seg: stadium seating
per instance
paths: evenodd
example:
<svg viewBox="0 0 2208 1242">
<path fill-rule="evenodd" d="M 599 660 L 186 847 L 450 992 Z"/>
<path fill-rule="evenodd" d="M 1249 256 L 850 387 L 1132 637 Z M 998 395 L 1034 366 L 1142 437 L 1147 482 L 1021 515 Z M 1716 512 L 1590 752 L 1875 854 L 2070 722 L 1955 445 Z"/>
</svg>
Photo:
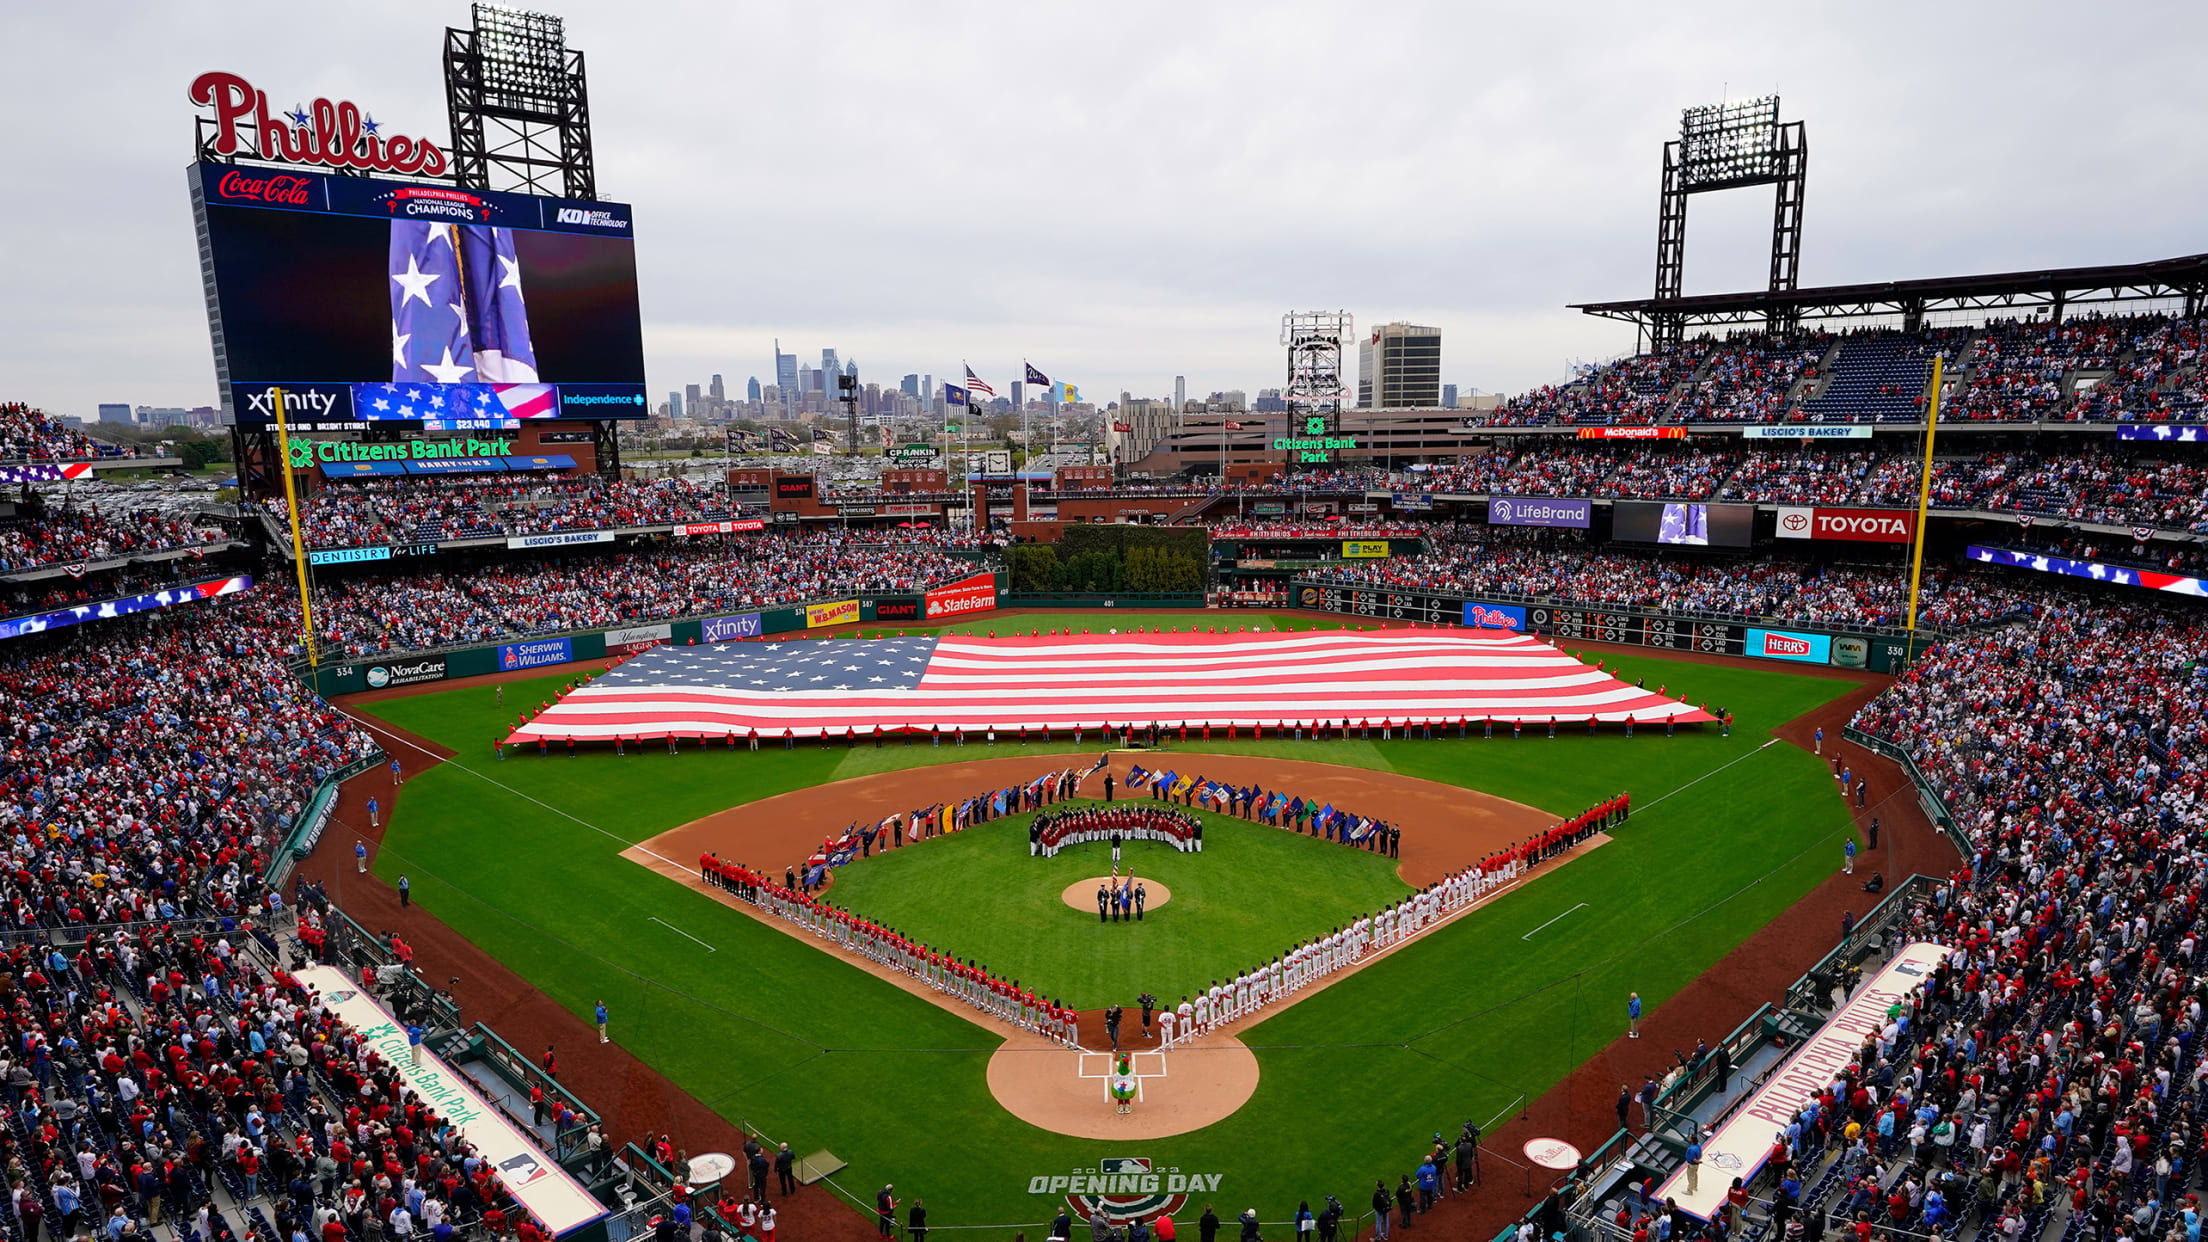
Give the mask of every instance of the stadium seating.
<svg viewBox="0 0 2208 1242">
<path fill-rule="evenodd" d="M 127 450 L 96 440 L 82 432 L 65 427 L 54 417 L 20 402 L 0 403 L 0 462 L 26 461 L 79 460 L 140 455 L 135 449 Z"/>
<path fill-rule="evenodd" d="M 612 481 L 590 476 L 514 480 L 510 478 L 369 480 L 328 485 L 302 501 L 302 538 L 311 548 L 339 548 L 726 520 L 733 512 L 723 491 L 681 479 Z M 284 500 L 267 501 L 268 513 L 281 524 L 289 519 Z"/>
<path fill-rule="evenodd" d="M 209 546 L 226 542 L 229 536 L 219 529 L 205 528 L 154 512 L 135 513 L 115 518 L 97 510 L 72 508 L 0 521 L 0 573 L 15 573 L 52 566 L 93 563 L 153 552 Z"/>
</svg>

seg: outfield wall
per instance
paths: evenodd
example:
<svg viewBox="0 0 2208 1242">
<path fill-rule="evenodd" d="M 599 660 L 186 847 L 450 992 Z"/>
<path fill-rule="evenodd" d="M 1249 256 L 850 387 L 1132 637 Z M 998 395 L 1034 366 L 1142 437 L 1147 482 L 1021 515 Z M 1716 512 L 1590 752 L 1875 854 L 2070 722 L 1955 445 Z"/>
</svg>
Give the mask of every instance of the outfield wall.
<svg viewBox="0 0 2208 1242">
<path fill-rule="evenodd" d="M 1754 624 L 1744 618 L 1705 617 L 1630 609 L 1607 609 L 1525 600 L 1501 600 L 1297 579 L 1291 585 L 1289 604 L 1298 608 L 1391 621 L 1405 621 L 1536 634 L 1553 640 L 1598 642 L 1718 655 L 1740 656 L 1891 674 L 1899 671 L 1942 636 L 1927 630 L 1912 636 L 1900 631 L 1830 629 L 1790 625 L 1784 628 Z"/>
</svg>

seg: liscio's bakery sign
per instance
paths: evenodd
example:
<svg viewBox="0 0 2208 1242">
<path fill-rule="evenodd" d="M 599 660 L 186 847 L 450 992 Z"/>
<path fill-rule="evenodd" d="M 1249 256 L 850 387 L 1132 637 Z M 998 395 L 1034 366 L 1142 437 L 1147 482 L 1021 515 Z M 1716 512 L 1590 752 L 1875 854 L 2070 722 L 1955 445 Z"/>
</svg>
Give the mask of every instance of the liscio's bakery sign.
<svg viewBox="0 0 2208 1242">
<path fill-rule="evenodd" d="M 192 104 L 213 111 L 214 135 L 207 149 L 214 155 L 225 158 L 241 154 L 265 160 L 349 170 L 437 177 L 447 172 L 447 157 L 432 140 L 399 134 L 383 135 L 378 121 L 351 102 L 316 98 L 311 105 L 295 104 L 289 112 L 271 112 L 268 96 L 239 75 L 220 71 L 199 74 L 188 92 Z"/>
</svg>

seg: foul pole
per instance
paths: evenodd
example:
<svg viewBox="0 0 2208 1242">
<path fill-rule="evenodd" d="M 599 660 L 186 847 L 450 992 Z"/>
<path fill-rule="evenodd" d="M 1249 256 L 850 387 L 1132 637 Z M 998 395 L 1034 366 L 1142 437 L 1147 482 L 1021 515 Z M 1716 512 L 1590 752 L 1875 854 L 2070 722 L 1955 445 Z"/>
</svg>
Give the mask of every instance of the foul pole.
<svg viewBox="0 0 2208 1242">
<path fill-rule="evenodd" d="M 275 407 L 279 454 L 288 512 L 297 583 L 300 595 L 302 619 L 302 633 L 310 670 L 318 666 L 318 654 L 312 626 L 311 603 L 308 585 L 308 564 L 302 541 L 299 506 L 290 453 L 284 389 L 277 388 L 275 392 Z"/>
<path fill-rule="evenodd" d="M 1920 493 L 1913 544 L 1906 632 L 1913 657 L 1913 642 L 1918 620 L 1918 601 L 1928 509 L 1930 479 L 1944 372 L 1944 358 L 1936 353 L 1933 366 L 1920 483 Z"/>
</svg>

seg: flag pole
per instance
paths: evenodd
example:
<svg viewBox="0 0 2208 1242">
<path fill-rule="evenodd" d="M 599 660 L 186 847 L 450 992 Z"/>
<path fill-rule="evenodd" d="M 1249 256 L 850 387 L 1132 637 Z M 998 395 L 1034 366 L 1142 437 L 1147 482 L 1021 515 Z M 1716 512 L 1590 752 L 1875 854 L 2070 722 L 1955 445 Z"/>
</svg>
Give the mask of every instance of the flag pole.
<svg viewBox="0 0 2208 1242">
<path fill-rule="evenodd" d="M 1944 355 L 1935 354 L 1928 410 L 1912 558 L 1909 597 L 1906 620 L 1905 658 L 1914 658 L 1914 640 L 1918 619 L 1918 602 L 1929 495 L 1929 488 L 1942 386 Z"/>
<path fill-rule="evenodd" d="M 318 652 L 314 636 L 308 583 L 307 558 L 303 547 L 298 500 L 291 462 L 284 390 L 279 386 L 275 391 L 275 406 L 280 464 L 286 498 L 297 582 L 300 595 L 303 638 L 311 672 L 318 664 Z"/>
</svg>

